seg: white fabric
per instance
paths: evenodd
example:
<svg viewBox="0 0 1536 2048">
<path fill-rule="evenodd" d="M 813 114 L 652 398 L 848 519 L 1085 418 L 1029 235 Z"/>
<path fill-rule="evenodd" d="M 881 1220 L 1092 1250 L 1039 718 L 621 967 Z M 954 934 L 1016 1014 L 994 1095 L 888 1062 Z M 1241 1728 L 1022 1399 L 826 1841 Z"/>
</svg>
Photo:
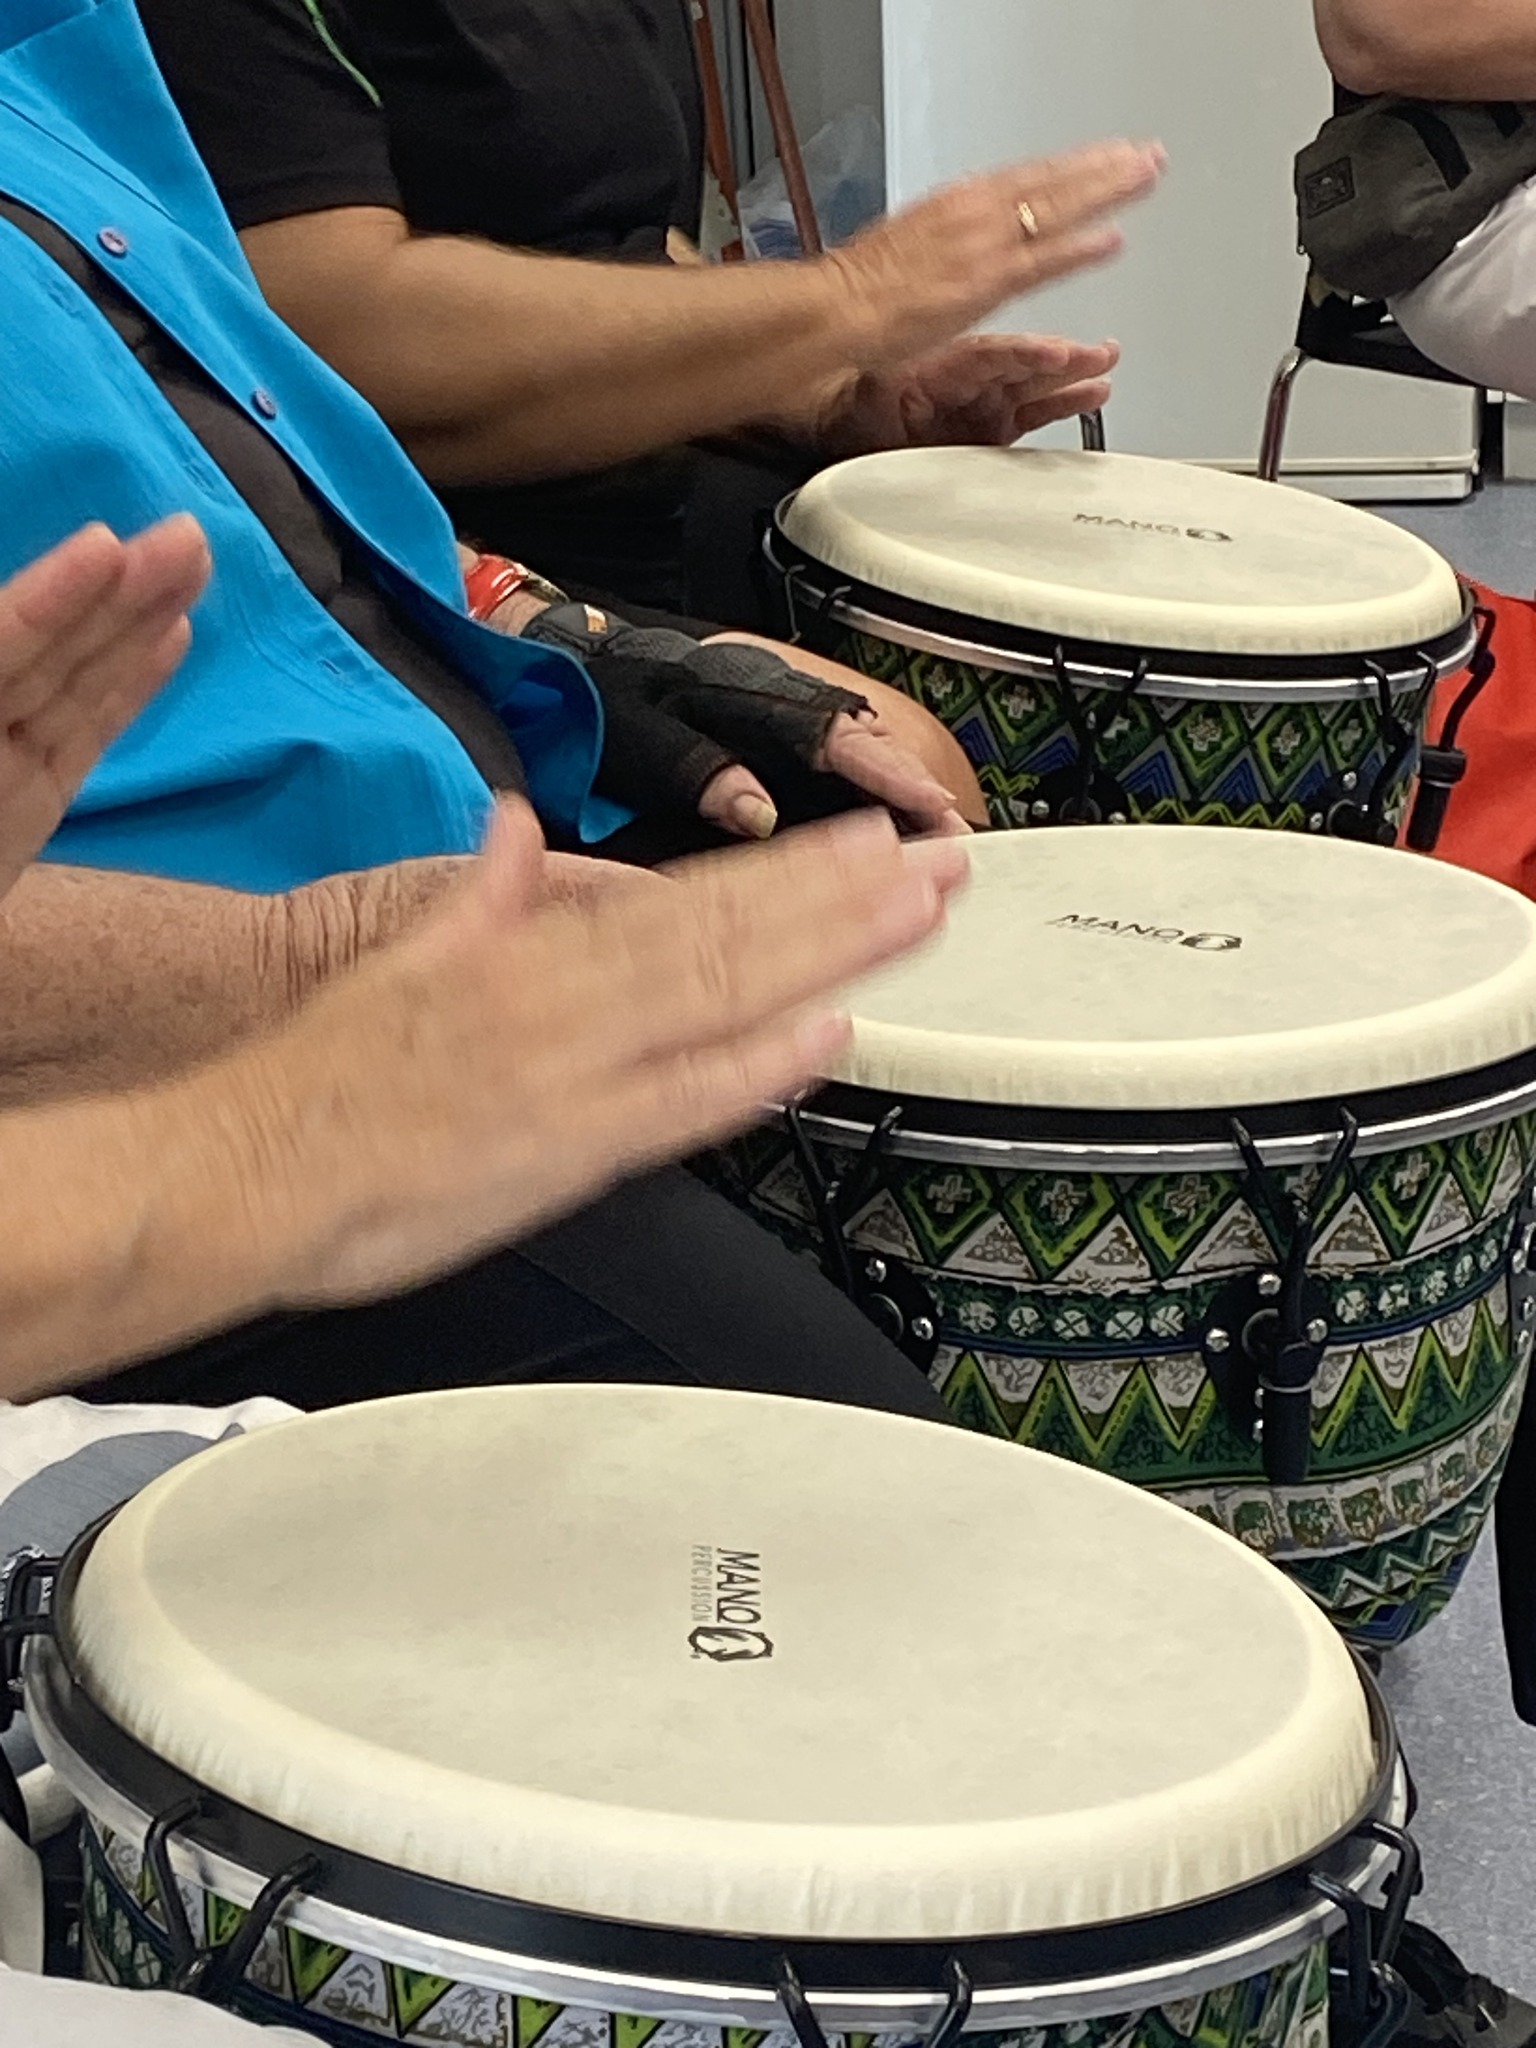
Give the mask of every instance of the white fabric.
<svg viewBox="0 0 1536 2048">
<path fill-rule="evenodd" d="M 1390 850 L 1289 834 L 1198 828 L 1099 828 L 999 833 L 971 841 L 972 879 L 938 941 L 849 992 L 855 1034 L 835 1077 L 872 1087 L 953 1100 L 1102 1109 L 1210 1108 L 1291 1102 L 1468 1073 L 1536 1046 L 1536 904 L 1473 873 Z"/>
<path fill-rule="evenodd" d="M 819 563 L 882 591 L 947 608 L 977 620 L 1133 647 L 1276 656 L 1385 651 L 1446 633 L 1457 624 L 1463 604 L 1455 573 L 1428 544 L 1370 514 L 1294 489 L 1174 462 L 1129 456 L 1023 449 L 956 448 L 895 451 L 829 468 L 803 487 L 783 516 L 785 534 Z"/>
<path fill-rule="evenodd" d="M 1046 1929 L 1150 1913 L 1236 1886 L 1305 1855 L 1353 1818 L 1373 1774 L 1367 1708 L 1348 1655 L 1320 1609 L 1268 1563 L 1182 1510 L 1065 1461 L 943 1427 L 841 1407 L 703 1390 L 530 1387 L 423 1396 L 318 1416 L 219 1448 L 149 1487 L 115 1519 L 84 1571 L 71 1630 L 93 1694 L 152 1749 L 213 1788 L 332 1844 L 491 1893 L 623 1920 L 781 1937 L 932 1939 Z"/>
<path fill-rule="evenodd" d="M 10 1829 L 0 1823 L 0 1968 L 40 1972 L 43 1963 L 45 1935 L 43 1881 L 39 1860 Z"/>
<path fill-rule="evenodd" d="M 286 2048 L 319 2048 L 313 2037 L 285 2029 L 258 2028 L 204 2004 L 163 1993 L 134 1992 L 15 1973 L 0 1966 L 0 2039 L 10 2048 Z"/>
<path fill-rule="evenodd" d="M 1536 400 L 1536 179 L 1531 179 L 1505 198 L 1424 283 L 1391 305 L 1394 315 L 1416 347 L 1433 361 L 1476 384 Z"/>
<path fill-rule="evenodd" d="M 277 1401 L 255 1399 L 222 1409 L 137 1405 L 90 1405 L 61 1396 L 25 1404 L 0 1403 L 0 1586 L 12 1557 L 23 1550 L 57 1555 L 87 1526 L 156 1475 L 223 1437 L 291 1418 L 296 1411 Z M 42 1882 L 35 1857 L 0 1824 L 0 1963 L 31 1970 L 41 1966 Z M 34 1838 L 41 1841 L 67 1823 L 72 1804 L 46 1766 L 39 1765 L 21 1780 Z M 36 1758 L 20 1725 L 6 1738 L 6 1749 L 17 1769 Z M 4 1989 L 0 1987 L 0 2017 L 6 2012 Z"/>
</svg>

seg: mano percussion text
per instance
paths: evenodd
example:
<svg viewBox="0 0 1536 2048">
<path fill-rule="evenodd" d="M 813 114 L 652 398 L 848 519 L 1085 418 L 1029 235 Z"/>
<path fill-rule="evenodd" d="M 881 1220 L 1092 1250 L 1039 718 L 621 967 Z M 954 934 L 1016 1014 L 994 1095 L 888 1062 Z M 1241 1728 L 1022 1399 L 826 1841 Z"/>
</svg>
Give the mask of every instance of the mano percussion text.
<svg viewBox="0 0 1536 2048">
<path fill-rule="evenodd" d="M 692 1631 L 688 1639 L 695 1656 L 721 1662 L 761 1660 L 773 1656 L 774 1643 L 763 1631 L 762 1569 L 760 1553 L 696 1545 L 692 1553 Z"/>
<path fill-rule="evenodd" d="M 1238 935 L 1212 932 L 1189 933 L 1181 928 L 1153 926 L 1146 924 L 1071 914 L 1051 921 L 1053 928 L 1075 930 L 1106 937 L 1131 938 L 1205 952 L 1225 953 L 1241 950 L 1245 941 Z"/>
</svg>

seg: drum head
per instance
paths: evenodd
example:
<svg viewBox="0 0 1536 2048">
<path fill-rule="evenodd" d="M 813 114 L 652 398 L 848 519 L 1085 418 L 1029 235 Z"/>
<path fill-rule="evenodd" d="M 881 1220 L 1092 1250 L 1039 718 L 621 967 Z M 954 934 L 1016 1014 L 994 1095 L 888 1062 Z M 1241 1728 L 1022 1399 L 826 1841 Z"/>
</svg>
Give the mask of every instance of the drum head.
<svg viewBox="0 0 1536 2048">
<path fill-rule="evenodd" d="M 1536 904 L 1478 875 L 1390 850 L 1332 840 L 1199 828 L 1103 828 L 1000 833 L 971 841 L 972 879 L 938 941 L 852 991 L 855 1039 L 835 1078 L 894 1094 L 1025 1107 L 1117 1111 L 1193 1110 L 1331 1100 L 1479 1071 L 1536 1047 Z"/>
<path fill-rule="evenodd" d="M 1367 1703 L 1347 1653 L 1319 1609 L 1261 1559 L 1179 1509 L 1062 1461 L 940 1427 L 833 1406 L 713 1392 L 596 1387 L 479 1390 L 338 1410 L 218 1447 L 152 1484 L 110 1523 L 84 1564 L 63 1637 L 90 1696 L 139 1741 L 207 1786 L 314 1839 L 498 1896 L 649 1926 L 790 1938 L 922 1940 L 1043 1931 L 1126 1919 L 1208 1898 L 1305 1859 L 1359 1816 L 1377 1772 Z"/>
<path fill-rule="evenodd" d="M 995 626 L 1021 628 L 1073 641 L 1218 655 L 1287 658 L 1415 647 L 1450 633 L 1462 618 L 1464 600 L 1453 570 L 1428 544 L 1381 519 L 1296 489 L 1164 460 L 1070 452 L 960 448 L 895 451 L 835 466 L 806 483 L 779 515 L 782 533 L 803 554 L 863 586 Z"/>
</svg>

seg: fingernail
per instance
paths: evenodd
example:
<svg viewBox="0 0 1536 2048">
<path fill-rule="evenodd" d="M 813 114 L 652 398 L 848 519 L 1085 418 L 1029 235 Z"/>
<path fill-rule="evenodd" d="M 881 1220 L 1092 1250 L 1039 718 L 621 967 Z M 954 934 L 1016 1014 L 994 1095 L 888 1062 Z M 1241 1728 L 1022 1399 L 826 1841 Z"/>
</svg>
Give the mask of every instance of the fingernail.
<svg viewBox="0 0 1536 2048">
<path fill-rule="evenodd" d="M 733 826 L 745 836 L 765 841 L 774 835 L 778 824 L 778 811 L 769 801 L 752 794 L 743 794 L 732 801 L 728 809 L 728 815 Z"/>
<path fill-rule="evenodd" d="M 922 875 L 944 890 L 953 889 L 970 877 L 970 856 L 963 839 L 947 836 L 914 840 L 903 845 L 903 857 L 908 869 Z"/>
</svg>

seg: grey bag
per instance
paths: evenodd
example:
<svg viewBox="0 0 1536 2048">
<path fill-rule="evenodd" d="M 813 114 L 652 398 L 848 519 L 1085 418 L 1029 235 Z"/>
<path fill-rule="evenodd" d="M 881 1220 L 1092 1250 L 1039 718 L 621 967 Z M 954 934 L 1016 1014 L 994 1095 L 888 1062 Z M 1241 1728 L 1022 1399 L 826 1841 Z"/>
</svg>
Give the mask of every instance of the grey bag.
<svg viewBox="0 0 1536 2048">
<path fill-rule="evenodd" d="M 1428 103 L 1380 95 L 1332 118 L 1295 161 L 1300 246 L 1322 278 L 1336 290 L 1366 299 L 1392 299 L 1422 283 L 1508 194 L 1536 172 L 1536 103 Z"/>
</svg>

